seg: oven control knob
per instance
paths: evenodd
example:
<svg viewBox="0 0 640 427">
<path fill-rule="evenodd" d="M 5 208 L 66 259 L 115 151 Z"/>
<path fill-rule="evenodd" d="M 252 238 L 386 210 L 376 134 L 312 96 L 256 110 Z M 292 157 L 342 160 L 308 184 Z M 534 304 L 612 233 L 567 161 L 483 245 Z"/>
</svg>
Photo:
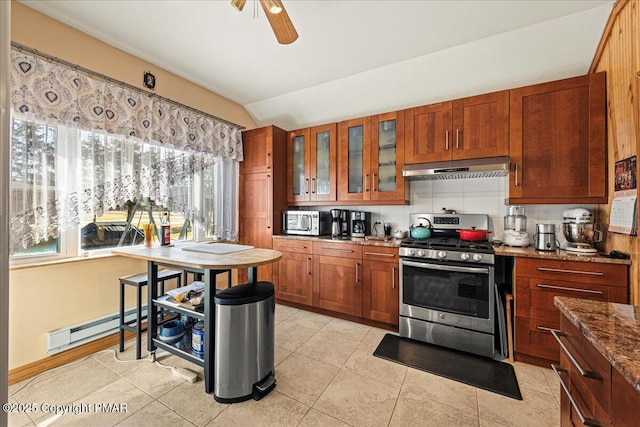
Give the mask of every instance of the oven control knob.
<svg viewBox="0 0 640 427">
<path fill-rule="evenodd" d="M 446 258 L 447 254 L 445 251 L 439 251 L 437 254 L 438 257 L 443 259 Z"/>
<path fill-rule="evenodd" d="M 460 256 L 461 259 L 466 261 L 470 259 L 470 255 L 466 253 L 462 253 Z"/>
<path fill-rule="evenodd" d="M 472 258 L 474 262 L 475 261 L 477 262 L 481 261 L 482 257 L 480 254 L 474 254 Z"/>
<path fill-rule="evenodd" d="M 423 257 L 426 255 L 426 251 L 424 250 L 419 250 L 418 252 L 418 256 Z"/>
<path fill-rule="evenodd" d="M 409 256 L 415 256 L 415 250 L 411 249 L 408 249 L 406 253 Z"/>
</svg>

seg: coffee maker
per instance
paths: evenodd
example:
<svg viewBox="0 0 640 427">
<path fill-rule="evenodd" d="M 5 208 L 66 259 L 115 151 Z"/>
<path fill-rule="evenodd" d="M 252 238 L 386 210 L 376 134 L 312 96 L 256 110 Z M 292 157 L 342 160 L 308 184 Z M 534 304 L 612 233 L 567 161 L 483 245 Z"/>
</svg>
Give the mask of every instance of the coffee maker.
<svg viewBox="0 0 640 427">
<path fill-rule="evenodd" d="M 330 212 L 332 221 L 331 232 L 331 237 L 334 238 L 349 237 L 349 211 L 340 209 L 331 209 Z"/>
<path fill-rule="evenodd" d="M 340 214 L 341 222 L 341 233 L 342 237 L 349 237 L 350 233 L 349 211 L 343 209 Z"/>
<path fill-rule="evenodd" d="M 351 233 L 351 237 L 365 237 L 366 235 L 370 235 L 370 212 L 358 211 L 352 211 L 350 217 L 351 215 L 350 225 Z"/>
</svg>

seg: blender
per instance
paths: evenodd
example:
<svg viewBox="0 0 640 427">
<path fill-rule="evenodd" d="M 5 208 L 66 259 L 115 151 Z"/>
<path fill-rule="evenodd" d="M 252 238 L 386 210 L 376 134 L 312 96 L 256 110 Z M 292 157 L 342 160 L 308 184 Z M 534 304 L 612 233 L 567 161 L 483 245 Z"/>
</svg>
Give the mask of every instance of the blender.
<svg viewBox="0 0 640 427">
<path fill-rule="evenodd" d="M 597 254 L 597 250 L 592 245 L 602 240 L 602 232 L 599 227 L 599 224 L 594 223 L 592 214 L 588 210 L 581 208 L 564 210 L 563 215 L 563 233 L 568 242 L 568 246 L 565 248 L 567 252 L 580 255 L 593 255 Z"/>
<path fill-rule="evenodd" d="M 504 218 L 504 244 L 510 246 L 515 246 L 524 247 L 529 246 L 531 242 L 529 236 L 526 231 L 527 223 L 526 217 L 524 213 L 524 206 L 509 205 L 511 206 L 507 206 L 507 214 Z"/>
</svg>

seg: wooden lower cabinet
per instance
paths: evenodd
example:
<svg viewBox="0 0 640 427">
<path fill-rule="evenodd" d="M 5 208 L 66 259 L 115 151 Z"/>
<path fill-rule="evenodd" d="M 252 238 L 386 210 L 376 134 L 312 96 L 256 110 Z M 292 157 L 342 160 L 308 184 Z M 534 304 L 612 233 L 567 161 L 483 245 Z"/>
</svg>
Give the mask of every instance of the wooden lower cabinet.
<svg viewBox="0 0 640 427">
<path fill-rule="evenodd" d="M 363 280 L 362 261 L 358 259 L 328 256 L 316 256 L 314 257 L 313 292 L 313 305 L 324 309 L 356 316 L 362 316 L 362 284 Z"/>
<path fill-rule="evenodd" d="M 621 303 L 628 303 L 628 266 L 623 264 L 615 264 L 524 258 L 516 258 L 515 267 L 515 351 L 517 359 L 548 367 L 550 363 L 558 363 L 560 355 L 560 348 L 550 331 L 559 329 L 561 314 L 553 302 L 554 296 L 561 296 Z"/>
<path fill-rule="evenodd" d="M 309 305 L 312 305 L 313 267 L 312 246 L 310 242 L 302 240 L 290 239 L 273 239 L 273 249 L 282 252 L 283 255 L 279 262 L 273 264 L 273 279 L 275 287 L 276 298 L 297 303 Z"/>
<path fill-rule="evenodd" d="M 328 240 L 322 241 L 300 238 L 273 238 L 273 249 L 283 252 L 283 258 L 272 267 L 277 299 L 367 319 L 391 325 L 397 326 L 399 317 L 399 277 L 398 248 L 345 243 Z"/>
<path fill-rule="evenodd" d="M 398 325 L 399 321 L 399 275 L 398 252 L 397 248 L 373 247 L 365 247 L 363 254 L 363 285 L 362 316 L 369 319 L 384 322 L 389 324 Z"/>
<path fill-rule="evenodd" d="M 640 408 L 640 394 L 633 387 L 587 339 L 567 317 L 562 316 L 560 328 L 557 338 L 564 345 L 561 350 L 559 366 L 554 366 L 561 383 L 561 427 L 573 426 L 594 425 L 624 427 L 638 426 L 638 408 Z"/>
</svg>

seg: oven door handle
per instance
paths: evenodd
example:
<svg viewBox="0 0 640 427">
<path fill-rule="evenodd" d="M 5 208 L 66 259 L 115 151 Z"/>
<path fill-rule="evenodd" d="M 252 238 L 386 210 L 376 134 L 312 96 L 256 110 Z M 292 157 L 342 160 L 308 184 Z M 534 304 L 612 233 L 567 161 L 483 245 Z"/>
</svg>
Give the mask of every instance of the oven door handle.
<svg viewBox="0 0 640 427">
<path fill-rule="evenodd" d="M 448 271 L 468 273 L 480 273 L 489 274 L 489 268 L 466 267 L 446 265 L 433 264 L 429 263 L 422 263 L 414 262 L 406 260 L 402 260 L 402 264 L 419 268 L 435 270 Z"/>
</svg>

